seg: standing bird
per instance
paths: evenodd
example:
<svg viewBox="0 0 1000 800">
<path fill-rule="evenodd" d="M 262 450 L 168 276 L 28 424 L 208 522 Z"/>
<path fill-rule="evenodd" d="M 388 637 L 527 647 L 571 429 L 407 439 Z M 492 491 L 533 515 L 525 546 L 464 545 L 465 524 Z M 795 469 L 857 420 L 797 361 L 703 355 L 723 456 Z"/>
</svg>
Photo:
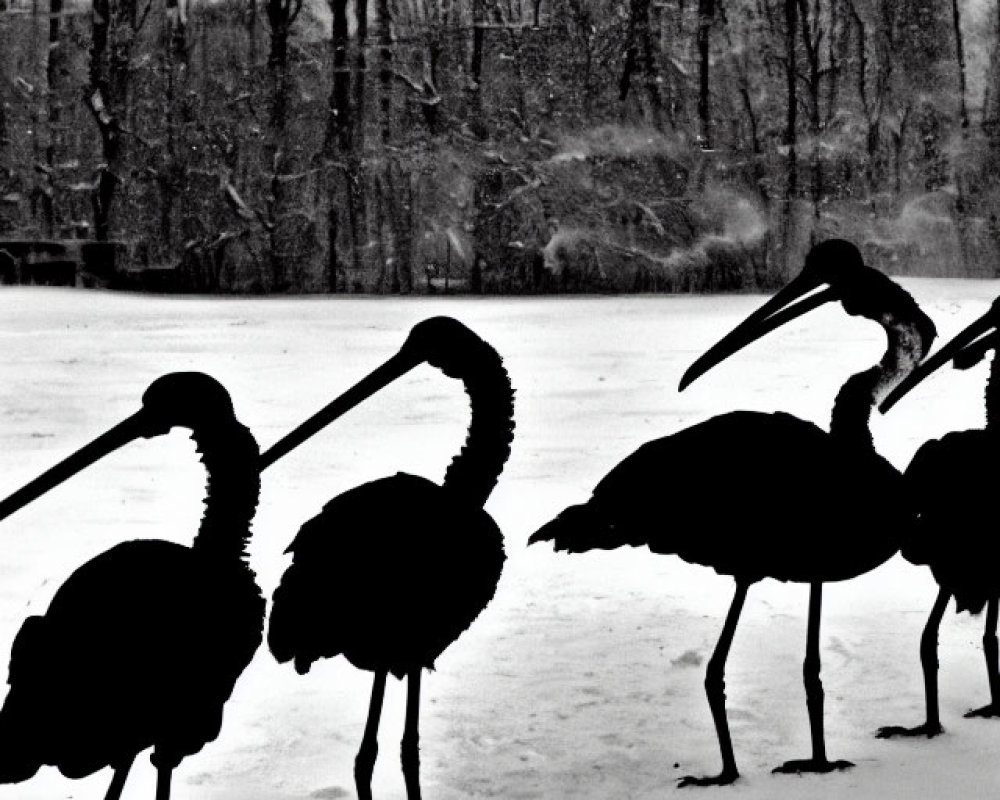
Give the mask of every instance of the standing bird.
<svg viewBox="0 0 1000 800">
<path fill-rule="evenodd" d="M 994 495 L 997 472 L 983 467 L 994 462 L 1000 439 L 1000 362 L 994 354 L 985 395 L 986 428 L 953 432 L 921 445 L 903 475 L 907 490 L 916 504 L 919 515 L 918 522 L 902 548 L 903 557 L 915 564 L 929 566 L 940 590 L 921 636 L 920 655 L 924 675 L 926 722 L 915 727 L 889 726 L 879 729 L 878 737 L 921 736 L 933 737 L 943 732 L 939 712 L 937 679 L 938 665 L 937 649 L 939 627 L 952 595 L 956 600 L 956 610 L 978 614 L 987 607 L 983 644 L 991 697 L 989 705 L 967 712 L 966 717 L 1000 717 L 1000 677 L 996 631 L 1000 598 L 1000 575 L 997 570 L 1000 548 L 990 530 L 996 519 Z M 959 369 L 971 368 L 1000 343 L 1000 298 L 986 313 L 924 362 L 884 400 L 880 407 L 884 413 L 921 381 L 949 360 Z"/>
<path fill-rule="evenodd" d="M 440 486 L 424 478 L 402 473 L 358 486 L 332 499 L 318 515 L 304 524 L 288 549 L 294 557 L 274 594 L 268 632 L 268 645 L 279 662 L 292 661 L 300 674 L 307 672 L 315 660 L 343 654 L 354 666 L 375 673 L 367 724 L 355 764 L 355 779 L 360 800 L 371 800 L 370 784 L 377 752 L 377 733 L 387 673 L 408 680 L 405 726 L 402 742 L 402 768 L 409 800 L 419 800 L 418 718 L 421 669 L 433 667 L 435 659 L 474 621 L 493 597 L 505 557 L 501 531 L 483 508 L 509 455 L 513 432 L 513 390 L 499 354 L 488 344 L 455 319 L 435 317 L 415 325 L 399 352 L 358 384 L 283 439 L 261 457 L 266 467 L 331 421 L 423 361 L 464 382 L 473 414 L 465 446 L 453 459 Z"/>
<path fill-rule="evenodd" d="M 155 380 L 143 395 L 141 409 L 0 503 L 1 520 L 86 467 L 132 440 L 162 435 L 175 426 L 189 427 L 209 475 L 204 516 L 191 548 L 163 540 L 127 540 L 83 564 L 59 587 L 45 615 L 28 617 L 13 641 L 8 681 L 10 689 L 0 713 L 0 782 L 18 782 L 31 778 L 42 765 L 56 765 L 65 776 L 78 779 L 110 765 L 115 771 L 105 800 L 118 800 L 136 754 L 152 746 L 157 775 L 156 800 L 169 799 L 172 771 L 185 756 L 195 753 L 219 735 L 225 701 L 262 641 L 265 604 L 245 555 L 259 494 L 258 447 L 250 432 L 236 419 L 229 394 L 216 380 L 202 373 L 172 373 Z"/>
<path fill-rule="evenodd" d="M 765 577 L 810 584 L 807 648 L 803 669 L 812 741 L 812 758 L 784 763 L 777 772 L 827 772 L 852 766 L 848 761 L 829 761 L 825 753 L 819 635 L 823 583 L 852 578 L 878 566 L 899 550 L 900 532 L 913 517 L 899 502 L 901 475 L 874 450 L 868 424 L 872 406 L 915 366 L 935 337 L 934 325 L 900 286 L 865 264 L 855 246 L 843 240 L 827 240 L 811 249 L 800 275 L 697 360 L 681 378 L 681 390 L 713 366 L 764 334 L 828 301 L 839 300 L 847 313 L 876 320 L 887 332 L 888 348 L 880 363 L 848 379 L 835 398 L 829 434 L 813 424 L 784 413 L 731 412 L 641 446 L 599 482 L 586 504 L 570 506 L 531 537 L 530 542 L 553 540 L 557 550 L 577 551 L 647 545 L 654 553 L 673 554 L 735 578 L 736 590 L 718 643 L 708 664 L 705 684 L 724 766 L 718 776 L 682 778 L 681 785 L 731 784 L 738 776 L 725 708 L 724 665 L 749 586 Z M 667 504 L 667 491 L 679 501 Z M 804 297 L 824 285 L 828 288 Z"/>
</svg>

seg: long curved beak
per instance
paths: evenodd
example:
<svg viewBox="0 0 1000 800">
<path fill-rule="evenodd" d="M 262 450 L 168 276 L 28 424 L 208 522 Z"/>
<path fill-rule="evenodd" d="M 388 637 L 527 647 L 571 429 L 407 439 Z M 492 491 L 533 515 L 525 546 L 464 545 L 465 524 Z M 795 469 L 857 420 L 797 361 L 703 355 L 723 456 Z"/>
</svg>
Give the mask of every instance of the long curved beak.
<svg viewBox="0 0 1000 800">
<path fill-rule="evenodd" d="M 395 355 L 356 384 L 289 433 L 260 456 L 260 469 L 264 470 L 326 426 L 419 364 L 420 360 L 400 352 Z"/>
<path fill-rule="evenodd" d="M 150 434 L 150 422 L 148 412 L 143 409 L 129 417 L 60 462 L 0 502 L 0 520 L 4 519 L 90 465 L 124 445 L 136 439 Z"/>
<path fill-rule="evenodd" d="M 888 394 L 878 407 L 883 414 L 891 409 L 901 398 L 941 366 L 957 357 L 972 363 L 980 357 L 985 350 L 997 343 L 995 336 L 997 327 L 993 313 L 988 313 L 969 325 L 935 353 L 927 358 Z"/>
<path fill-rule="evenodd" d="M 828 288 L 806 297 L 809 293 L 823 285 L 810 278 L 800 274 L 764 304 L 695 361 L 682 376 L 678 390 L 682 391 L 695 380 L 716 365 L 747 345 L 788 322 L 826 303 L 838 298 L 833 288 Z"/>
</svg>

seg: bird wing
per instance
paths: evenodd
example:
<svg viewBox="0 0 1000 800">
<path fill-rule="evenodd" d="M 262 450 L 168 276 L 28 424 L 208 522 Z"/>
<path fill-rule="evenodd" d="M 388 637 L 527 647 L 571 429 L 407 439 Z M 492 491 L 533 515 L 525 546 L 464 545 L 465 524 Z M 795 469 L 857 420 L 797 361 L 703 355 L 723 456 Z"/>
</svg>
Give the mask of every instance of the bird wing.
<svg viewBox="0 0 1000 800">
<path fill-rule="evenodd" d="M 532 538 L 556 538 L 556 548 L 574 550 L 646 544 L 653 552 L 676 554 L 691 562 L 714 567 L 717 571 L 751 580 L 767 577 L 796 581 L 839 580 L 870 569 L 890 557 L 898 549 L 904 512 L 899 509 L 900 474 L 876 453 L 847 447 L 813 424 L 784 413 L 771 414 L 741 411 L 719 416 L 641 446 L 598 483 L 588 503 L 568 510 L 562 525 L 559 518 Z M 574 526 L 579 525 L 581 541 L 574 541 Z M 584 517 L 591 517 L 588 525 L 579 524 Z"/>
<path fill-rule="evenodd" d="M 68 777 L 81 777 L 154 744 L 172 749 L 177 759 L 198 750 L 218 735 L 223 704 L 262 639 L 264 603 L 249 572 L 227 574 L 183 546 L 154 539 L 124 542 L 83 564 L 60 586 L 45 616 L 28 618 L 14 643 L 9 673 L 10 691 L 0 715 L 0 742 L 19 735 L 31 741 L 41 763 L 57 765 Z"/>
<path fill-rule="evenodd" d="M 493 596 L 504 559 L 502 533 L 483 508 L 463 502 L 461 496 L 420 477 L 401 473 L 348 490 L 326 505 L 320 515 L 305 524 L 290 548 L 294 558 L 274 595 L 268 637 L 269 646 L 279 662 L 295 659 L 297 668 L 304 672 L 315 659 L 344 653 L 357 666 L 368 669 L 387 668 L 399 674 L 417 666 L 431 666 L 436 656 L 473 621 Z"/>
<path fill-rule="evenodd" d="M 918 522 L 904 544 L 901 554 L 912 563 L 930 566 L 937 582 L 955 595 L 958 609 L 978 613 L 990 597 L 1000 594 L 1000 579 L 994 566 L 1000 558 L 1000 538 L 994 534 L 991 521 L 994 515 L 995 472 L 987 467 L 996 453 L 996 437 L 985 429 L 950 432 L 940 439 L 928 441 L 920 447 L 904 473 L 905 489 L 919 512 Z"/>
</svg>

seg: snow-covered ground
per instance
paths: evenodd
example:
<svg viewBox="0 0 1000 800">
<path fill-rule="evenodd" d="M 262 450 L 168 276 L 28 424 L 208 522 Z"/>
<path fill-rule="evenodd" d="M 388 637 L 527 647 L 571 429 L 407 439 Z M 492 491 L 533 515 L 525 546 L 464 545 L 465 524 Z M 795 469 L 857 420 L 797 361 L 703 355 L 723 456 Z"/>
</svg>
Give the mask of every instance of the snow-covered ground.
<svg viewBox="0 0 1000 800">
<path fill-rule="evenodd" d="M 167 370 L 196 369 L 212 373 L 231 390 L 239 415 L 265 447 L 395 351 L 412 324 L 435 313 L 458 316 L 501 351 L 518 393 L 513 454 L 487 507 L 505 532 L 509 559 L 494 602 L 444 656 L 423 684 L 422 777 L 427 800 L 550 798 L 585 800 L 708 795 L 747 798 L 993 798 L 1000 792 L 1000 721 L 964 720 L 961 713 L 988 700 L 978 618 L 947 616 L 941 632 L 941 713 L 948 734 L 935 740 L 878 741 L 872 735 L 880 724 L 921 722 L 924 708 L 917 642 L 936 590 L 928 573 L 896 558 L 870 574 L 826 589 L 822 641 L 828 751 L 858 764 L 853 771 L 825 776 L 773 776 L 772 766 L 808 754 L 809 738 L 801 679 L 807 587 L 767 581 L 752 588 L 728 663 L 729 716 L 742 779 L 730 788 L 677 790 L 677 777 L 717 771 L 720 757 L 701 681 L 730 599 L 732 582 L 710 570 L 638 549 L 570 556 L 525 543 L 531 532 L 569 503 L 582 501 L 599 478 L 641 443 L 732 408 L 782 409 L 825 425 L 835 390 L 848 374 L 872 364 L 885 346 L 880 328 L 828 305 L 743 351 L 678 395 L 676 381 L 694 358 L 761 302 L 760 296 L 518 299 L 376 298 L 199 299 L 5 287 L 0 296 L 0 494 L 6 494 L 134 410 L 147 383 Z M 354 796 L 352 767 L 367 709 L 370 677 L 340 660 L 321 662 L 301 678 L 262 649 L 238 683 L 219 739 L 183 763 L 175 775 L 175 800 L 334 800 Z M 178 432 L 120 450 L 0 525 L 0 661 L 25 615 L 43 611 L 56 588 L 78 564 L 123 539 L 149 536 L 189 542 L 199 520 L 203 477 L 190 440 Z M 456 384 L 424 365 L 265 472 L 251 561 L 268 598 L 289 560 L 282 552 L 300 525 L 334 493 L 400 469 L 439 479 L 467 428 L 466 396 Z M 955 429 L 981 426 L 985 366 L 967 372 L 941 371 L 873 425 L 877 447 L 901 468 L 924 439 Z M 999 287 L 989 282 L 910 280 L 904 283 L 948 338 L 984 311 Z M 398 758 L 404 686 L 390 681 L 373 790 L 378 800 L 404 797 Z M 103 798 L 111 771 L 73 782 L 48 767 L 24 785 L 0 787 L 0 799 Z M 134 766 L 124 797 L 152 798 L 155 775 L 144 755 Z"/>
</svg>

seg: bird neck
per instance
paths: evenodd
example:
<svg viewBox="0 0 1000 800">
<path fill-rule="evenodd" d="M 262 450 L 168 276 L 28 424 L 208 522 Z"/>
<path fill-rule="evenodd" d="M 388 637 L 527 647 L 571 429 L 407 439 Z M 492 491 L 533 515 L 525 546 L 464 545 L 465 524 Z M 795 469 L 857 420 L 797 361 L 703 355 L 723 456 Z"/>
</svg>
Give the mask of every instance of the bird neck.
<svg viewBox="0 0 1000 800">
<path fill-rule="evenodd" d="M 449 465 L 444 478 L 444 488 L 457 490 L 466 500 L 481 506 L 485 503 L 496 484 L 508 457 L 513 436 L 514 392 L 507 372 L 500 357 L 492 347 L 484 343 L 470 359 L 470 368 L 460 375 L 470 400 L 471 420 L 465 444 Z"/>
<path fill-rule="evenodd" d="M 851 376 L 843 385 L 838 393 L 833 408 L 830 427 L 831 434 L 840 440 L 869 449 L 874 449 L 870 428 L 870 419 L 873 407 L 914 369 L 924 354 L 924 341 L 918 320 L 887 312 L 877 319 L 886 332 L 888 347 L 880 362 L 869 369 Z"/>
<path fill-rule="evenodd" d="M 203 554 L 246 565 L 246 550 L 251 534 L 251 523 L 258 503 L 260 486 L 259 469 L 259 448 L 249 429 L 235 421 L 230 423 L 192 432 L 192 436 L 207 472 L 207 483 L 203 518 L 192 548 Z"/>
<path fill-rule="evenodd" d="M 834 403 L 830 426 L 830 433 L 839 440 L 848 442 L 866 449 L 875 449 L 870 430 L 870 419 L 874 402 L 875 386 L 879 377 L 880 367 L 874 366 L 868 370 L 851 376 L 843 385 L 838 393 Z"/>
<path fill-rule="evenodd" d="M 992 357 L 990 369 L 985 391 L 986 428 L 1000 432 L 1000 352 L 995 352 Z"/>
</svg>

